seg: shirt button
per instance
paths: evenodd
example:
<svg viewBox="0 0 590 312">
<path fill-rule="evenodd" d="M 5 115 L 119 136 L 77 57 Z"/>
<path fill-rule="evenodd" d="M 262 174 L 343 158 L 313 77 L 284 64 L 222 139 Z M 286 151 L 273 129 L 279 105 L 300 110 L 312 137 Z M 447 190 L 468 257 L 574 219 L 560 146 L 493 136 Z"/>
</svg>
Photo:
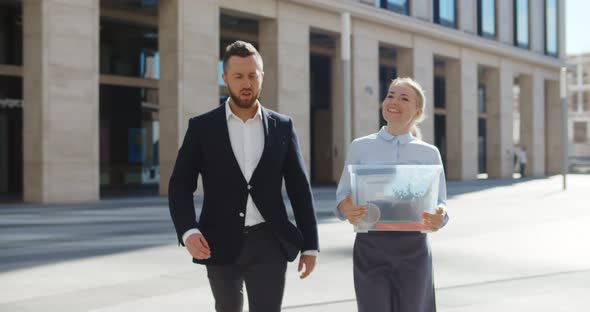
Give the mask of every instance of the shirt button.
<svg viewBox="0 0 590 312">
<path fill-rule="evenodd" d="M 240 217 L 244 217 L 244 213 L 241 212 L 239 213 Z"/>
</svg>

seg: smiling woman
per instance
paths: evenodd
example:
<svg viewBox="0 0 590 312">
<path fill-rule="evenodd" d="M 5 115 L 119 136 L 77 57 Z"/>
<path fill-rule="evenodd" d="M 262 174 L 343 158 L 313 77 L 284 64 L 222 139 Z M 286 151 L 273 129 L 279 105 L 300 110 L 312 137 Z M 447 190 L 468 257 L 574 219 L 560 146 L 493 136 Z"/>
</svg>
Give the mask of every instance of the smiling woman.
<svg viewBox="0 0 590 312">
<path fill-rule="evenodd" d="M 388 131 L 393 135 L 400 135 L 409 132 L 415 137 L 421 139 L 421 134 L 417 124 L 424 120 L 425 100 L 424 92 L 420 85 L 410 78 L 397 78 L 391 83 L 386 97 L 383 102 L 383 117 L 387 122 Z"/>
</svg>

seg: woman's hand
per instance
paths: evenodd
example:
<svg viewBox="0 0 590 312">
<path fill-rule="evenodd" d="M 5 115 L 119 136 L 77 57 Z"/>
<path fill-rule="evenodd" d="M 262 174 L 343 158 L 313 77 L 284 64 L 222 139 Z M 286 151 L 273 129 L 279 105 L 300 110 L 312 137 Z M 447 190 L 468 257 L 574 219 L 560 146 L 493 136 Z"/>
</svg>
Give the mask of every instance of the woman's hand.
<svg viewBox="0 0 590 312">
<path fill-rule="evenodd" d="M 338 208 L 342 214 L 346 217 L 349 222 L 354 225 L 358 224 L 359 220 L 365 216 L 367 210 L 365 206 L 355 206 L 352 201 L 351 197 L 348 195 L 339 203 Z"/>
<path fill-rule="evenodd" d="M 435 214 L 431 214 L 427 212 L 422 213 L 423 222 L 426 227 L 427 230 L 435 232 L 439 230 L 442 227 L 446 213 L 443 207 L 438 207 L 436 210 Z"/>
</svg>

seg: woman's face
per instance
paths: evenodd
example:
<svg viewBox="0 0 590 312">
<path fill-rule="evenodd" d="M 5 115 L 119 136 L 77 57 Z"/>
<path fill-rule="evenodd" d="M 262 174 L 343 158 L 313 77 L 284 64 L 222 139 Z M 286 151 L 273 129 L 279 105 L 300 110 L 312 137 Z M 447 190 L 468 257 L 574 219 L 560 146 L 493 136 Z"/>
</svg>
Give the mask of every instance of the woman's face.
<svg viewBox="0 0 590 312">
<path fill-rule="evenodd" d="M 391 85 L 383 102 L 383 106 L 382 113 L 384 118 L 388 123 L 388 125 L 395 124 L 409 129 L 412 125 L 414 120 L 419 117 L 420 113 L 417 106 L 417 94 L 412 88 L 403 84 L 399 84 L 395 85 Z"/>
</svg>

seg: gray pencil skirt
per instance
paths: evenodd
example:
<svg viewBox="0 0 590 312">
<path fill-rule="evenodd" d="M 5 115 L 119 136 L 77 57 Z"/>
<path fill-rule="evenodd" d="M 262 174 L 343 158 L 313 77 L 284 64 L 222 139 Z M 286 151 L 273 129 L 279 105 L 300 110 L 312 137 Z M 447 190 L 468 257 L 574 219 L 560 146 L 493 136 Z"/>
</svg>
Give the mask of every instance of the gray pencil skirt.
<svg viewBox="0 0 590 312">
<path fill-rule="evenodd" d="M 372 232 L 357 234 L 354 246 L 353 257 L 354 282 L 358 308 L 358 312 L 435 312 L 436 308 L 431 255 L 430 249 L 426 235 L 419 232 Z"/>
</svg>

